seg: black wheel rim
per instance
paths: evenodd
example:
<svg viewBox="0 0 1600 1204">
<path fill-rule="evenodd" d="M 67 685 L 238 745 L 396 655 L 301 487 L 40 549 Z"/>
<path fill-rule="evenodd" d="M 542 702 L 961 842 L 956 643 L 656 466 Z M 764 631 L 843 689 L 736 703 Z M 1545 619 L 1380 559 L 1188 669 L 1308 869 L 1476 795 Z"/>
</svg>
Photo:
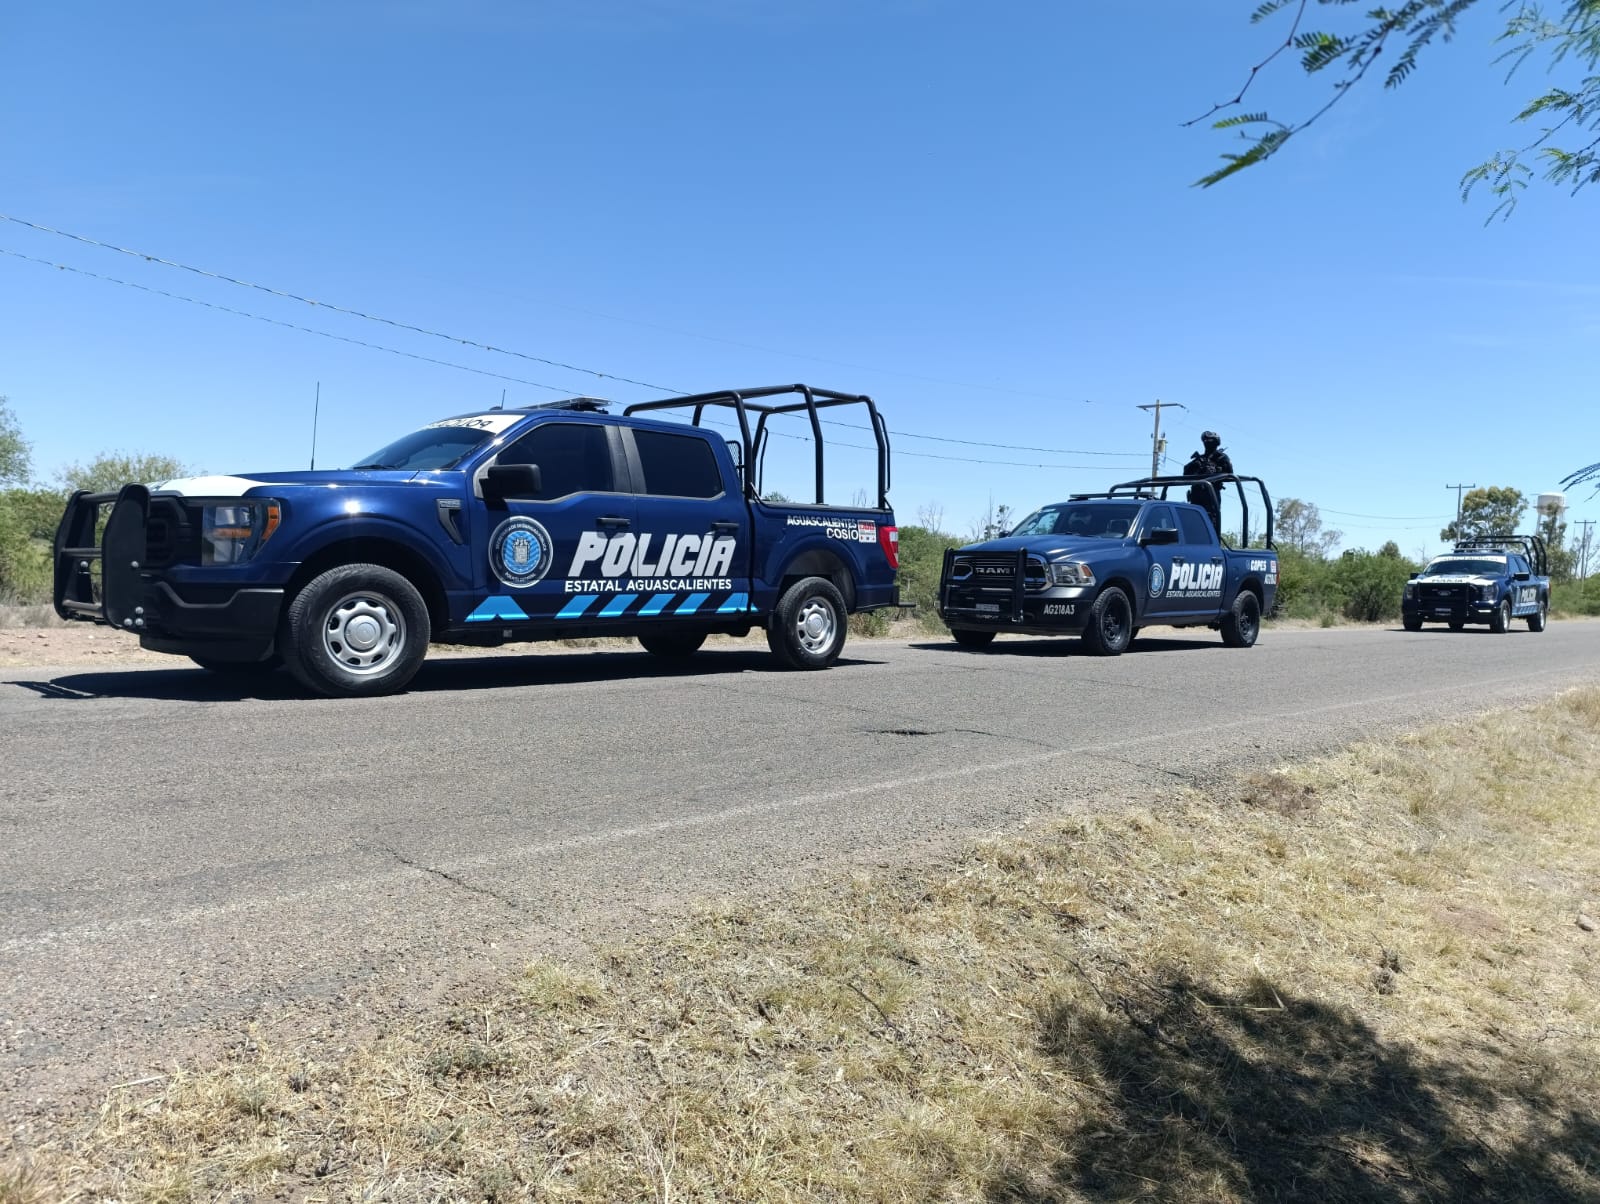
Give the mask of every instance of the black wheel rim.
<svg viewBox="0 0 1600 1204">
<path fill-rule="evenodd" d="M 1253 607 L 1246 606 L 1242 608 L 1238 621 L 1238 628 L 1240 636 L 1247 641 L 1253 641 L 1256 635 L 1257 623 L 1257 616 Z"/>
<path fill-rule="evenodd" d="M 1119 599 L 1113 599 L 1104 609 L 1101 618 L 1100 629 L 1103 641 L 1107 646 L 1117 647 L 1125 640 L 1128 629 L 1128 608 L 1126 603 Z"/>
</svg>

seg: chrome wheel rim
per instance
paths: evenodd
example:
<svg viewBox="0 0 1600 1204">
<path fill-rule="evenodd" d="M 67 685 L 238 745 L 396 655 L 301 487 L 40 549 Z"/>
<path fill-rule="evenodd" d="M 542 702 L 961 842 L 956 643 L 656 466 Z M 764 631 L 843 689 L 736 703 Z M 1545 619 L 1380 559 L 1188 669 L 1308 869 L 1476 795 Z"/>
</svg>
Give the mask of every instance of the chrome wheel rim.
<svg viewBox="0 0 1600 1204">
<path fill-rule="evenodd" d="M 833 608 L 820 598 L 811 598 L 801 607 L 796 617 L 795 628 L 798 643 L 809 653 L 821 653 L 826 651 L 834 641 L 838 627 L 838 620 Z"/>
<path fill-rule="evenodd" d="M 362 676 L 377 675 L 389 669 L 400 657 L 405 646 L 406 630 L 404 618 L 391 600 L 377 593 L 360 591 L 346 595 L 328 609 L 322 628 L 323 647 L 330 658 L 347 672 Z"/>
</svg>

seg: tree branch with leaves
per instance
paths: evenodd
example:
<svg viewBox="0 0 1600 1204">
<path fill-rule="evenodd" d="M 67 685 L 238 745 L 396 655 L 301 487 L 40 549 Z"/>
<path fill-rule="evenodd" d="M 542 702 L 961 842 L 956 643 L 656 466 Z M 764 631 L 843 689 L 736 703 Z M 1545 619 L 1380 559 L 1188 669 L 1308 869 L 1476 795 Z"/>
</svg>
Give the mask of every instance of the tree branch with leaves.
<svg viewBox="0 0 1600 1204">
<path fill-rule="evenodd" d="M 1409 0 L 1397 6 L 1368 9 L 1339 32 L 1301 29 L 1313 0 L 1266 0 L 1251 13 L 1251 24 L 1260 24 L 1287 12 L 1293 15 L 1286 38 L 1251 69 L 1239 92 L 1184 125 L 1211 124 L 1212 128 L 1237 132 L 1248 145 L 1241 153 L 1222 155 L 1224 165 L 1195 182 L 1208 188 L 1277 154 L 1297 134 L 1310 127 L 1368 77 L 1381 60 L 1390 63 L 1383 75 L 1385 89 L 1397 88 L 1414 73 L 1421 53 L 1434 43 L 1452 41 L 1462 17 L 1481 0 Z M 1521 146 L 1500 150 L 1464 174 L 1459 182 L 1464 201 L 1480 186 L 1496 201 L 1489 218 L 1508 215 L 1539 166 L 1546 181 L 1577 191 L 1600 180 L 1600 0 L 1564 0 L 1553 18 L 1538 0 L 1513 0 L 1502 6 L 1507 21 L 1496 40 L 1507 47 L 1497 61 L 1509 63 L 1507 81 L 1530 59 L 1543 58 L 1549 70 L 1571 77 L 1527 102 L 1513 120 L 1542 126 L 1538 136 Z M 1301 69 L 1309 76 L 1336 73 L 1329 99 L 1303 119 L 1283 122 L 1265 110 L 1244 111 L 1245 98 L 1262 73 L 1287 51 L 1299 51 Z M 1349 12 L 1353 0 L 1314 0 L 1318 7 Z M 1399 49 L 1391 61 L 1383 57 L 1393 46 Z"/>
</svg>

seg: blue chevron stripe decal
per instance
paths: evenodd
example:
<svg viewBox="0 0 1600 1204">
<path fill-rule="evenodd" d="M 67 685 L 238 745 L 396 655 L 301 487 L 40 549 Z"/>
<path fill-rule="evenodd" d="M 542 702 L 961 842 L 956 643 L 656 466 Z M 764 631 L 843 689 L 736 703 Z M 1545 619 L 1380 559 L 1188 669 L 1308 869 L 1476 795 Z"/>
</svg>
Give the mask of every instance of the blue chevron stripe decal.
<svg viewBox="0 0 1600 1204">
<path fill-rule="evenodd" d="M 705 593 L 693 593 L 673 612 L 677 614 L 695 614 L 711 595 Z"/>
<path fill-rule="evenodd" d="M 733 593 L 727 599 L 717 610 L 719 614 L 739 612 L 744 612 L 748 605 L 748 596 L 744 593 Z"/>
<path fill-rule="evenodd" d="M 600 611 L 598 617 L 617 617 L 622 615 L 628 607 L 639 595 L 635 594 L 622 594 L 617 596 Z"/>
<path fill-rule="evenodd" d="M 465 619 L 469 622 L 506 621 L 526 621 L 529 617 L 512 598 L 505 596 L 492 596 L 480 603 Z"/>
<path fill-rule="evenodd" d="M 667 593 L 653 595 L 644 606 L 637 613 L 641 616 L 654 616 L 660 614 L 677 594 Z"/>
<path fill-rule="evenodd" d="M 584 595 L 574 597 L 557 615 L 557 619 L 565 619 L 581 617 L 592 603 L 597 600 L 598 595 Z"/>
</svg>

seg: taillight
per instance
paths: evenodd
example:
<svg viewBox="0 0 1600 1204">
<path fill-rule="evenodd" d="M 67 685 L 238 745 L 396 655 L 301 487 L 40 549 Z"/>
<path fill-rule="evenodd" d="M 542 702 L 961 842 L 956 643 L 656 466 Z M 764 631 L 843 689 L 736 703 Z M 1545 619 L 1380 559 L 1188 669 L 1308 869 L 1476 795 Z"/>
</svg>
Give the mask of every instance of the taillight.
<svg viewBox="0 0 1600 1204">
<path fill-rule="evenodd" d="M 899 566 L 898 543 L 898 527 L 881 525 L 878 529 L 878 536 L 879 542 L 891 569 L 897 570 Z"/>
</svg>

